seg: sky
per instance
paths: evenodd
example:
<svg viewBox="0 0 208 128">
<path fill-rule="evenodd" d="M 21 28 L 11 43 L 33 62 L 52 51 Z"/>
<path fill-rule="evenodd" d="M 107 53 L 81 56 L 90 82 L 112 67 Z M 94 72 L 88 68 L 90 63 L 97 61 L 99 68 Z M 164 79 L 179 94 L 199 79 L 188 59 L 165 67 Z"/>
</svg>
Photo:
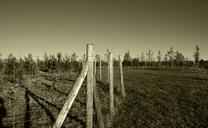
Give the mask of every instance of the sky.
<svg viewBox="0 0 208 128">
<path fill-rule="evenodd" d="M 160 49 L 163 55 L 173 46 L 174 50 L 178 50 L 190 59 L 193 59 L 193 54 L 196 44 L 200 47 L 201 58 L 208 59 L 208 0 L 75 0 L 67 0 L 28 0 L 24 1 L 20 0 L 0 0 L 0 53 L 2 53 L 4 57 L 11 53 L 18 57 L 26 56 L 28 53 L 32 53 L 34 58 L 37 56 L 42 57 L 44 53 L 53 54 L 59 52 L 70 54 L 75 52 L 82 57 L 86 50 L 86 44 L 90 43 L 94 44 L 94 53 L 103 57 L 108 48 L 113 54 L 115 58 L 119 55 L 122 55 L 129 50 L 132 57 L 136 57 L 144 52 L 147 52 L 149 49 L 153 51 L 155 57 Z"/>
</svg>

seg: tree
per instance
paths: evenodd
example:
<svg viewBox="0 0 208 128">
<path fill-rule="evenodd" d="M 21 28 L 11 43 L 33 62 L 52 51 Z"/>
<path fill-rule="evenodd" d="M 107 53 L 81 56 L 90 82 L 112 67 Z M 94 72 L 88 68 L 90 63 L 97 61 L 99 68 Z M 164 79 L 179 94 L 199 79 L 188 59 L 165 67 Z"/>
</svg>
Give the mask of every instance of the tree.
<svg viewBox="0 0 208 128">
<path fill-rule="evenodd" d="M 142 53 L 140 59 L 142 63 L 142 66 L 143 64 L 146 68 L 146 64 L 145 55 L 146 54 Z"/>
<path fill-rule="evenodd" d="M 43 71 L 47 72 L 49 69 L 49 58 L 46 52 L 44 54 L 44 58 L 43 62 L 42 71 Z"/>
<path fill-rule="evenodd" d="M 67 54 L 65 54 L 64 63 L 65 70 L 68 72 L 70 71 L 71 63 L 70 64 L 71 57 Z"/>
<path fill-rule="evenodd" d="M 80 71 L 81 67 L 81 66 L 77 60 L 78 57 L 76 53 L 74 51 L 73 54 L 71 56 L 71 61 L 72 65 L 71 65 L 73 69 L 73 71 Z"/>
<path fill-rule="evenodd" d="M 140 58 L 141 62 L 144 62 L 145 61 L 145 57 L 144 53 L 142 53 Z"/>
<path fill-rule="evenodd" d="M 199 54 L 200 49 L 198 45 L 196 45 L 193 57 L 194 57 L 194 62 L 196 63 L 194 63 L 197 68 L 198 68 L 200 56 L 200 52 Z"/>
<path fill-rule="evenodd" d="M 50 55 L 49 60 L 49 68 L 51 72 L 55 72 L 57 69 L 57 60 L 55 56 L 56 55 Z"/>
<path fill-rule="evenodd" d="M 125 53 L 124 57 L 124 61 L 123 62 L 124 66 L 132 66 L 132 59 L 129 51 L 129 49 L 127 53 Z"/>
<path fill-rule="evenodd" d="M 201 69 L 204 69 L 204 60 L 202 59 L 199 61 L 199 65 Z"/>
<path fill-rule="evenodd" d="M 175 53 L 172 46 L 171 47 L 169 51 L 168 51 L 166 55 L 171 63 L 172 68 L 174 65 L 174 61 Z"/>
<path fill-rule="evenodd" d="M 134 67 L 138 67 L 139 65 L 139 59 L 137 58 L 133 58 L 132 60 L 132 64 Z"/>
<path fill-rule="evenodd" d="M 30 55 L 29 53 L 27 57 L 25 57 L 24 62 L 24 69 L 26 74 L 33 74 L 35 70 L 35 63 L 32 57 L 32 56 L 31 52 Z"/>
<path fill-rule="evenodd" d="M 62 56 L 61 52 L 59 52 L 57 53 L 57 57 L 58 61 L 57 59 L 57 65 L 58 73 L 60 73 L 61 68 Z"/>
<path fill-rule="evenodd" d="M 37 59 L 36 63 L 37 61 L 36 66 L 38 72 L 41 65 L 41 62 L 38 56 L 37 55 Z"/>
<path fill-rule="evenodd" d="M 73 52 L 73 54 L 71 56 L 71 62 L 73 62 L 77 61 L 78 56 L 77 56 L 75 52 Z"/>
<path fill-rule="evenodd" d="M 153 52 L 149 49 L 147 53 L 146 52 L 147 60 L 148 62 L 152 62 L 153 60 Z"/>
<path fill-rule="evenodd" d="M 160 67 L 161 67 L 162 55 L 160 49 L 158 52 L 157 59 Z"/>
<path fill-rule="evenodd" d="M 184 60 L 185 62 L 185 56 L 184 58 L 183 54 L 178 51 L 175 53 L 175 58 L 176 62 L 180 67 L 182 63 L 183 68 L 185 65 Z"/>
<path fill-rule="evenodd" d="M 15 79 L 16 74 L 17 63 L 17 59 L 14 57 L 12 53 L 11 52 L 8 56 L 8 58 L 6 60 L 5 74 L 8 75 L 13 76 Z M 12 81 L 16 80 L 14 79 L 12 79 Z"/>
<path fill-rule="evenodd" d="M 182 53 L 181 54 L 178 50 L 175 54 L 175 58 L 176 62 L 181 62 L 185 60 L 185 58 Z"/>
</svg>

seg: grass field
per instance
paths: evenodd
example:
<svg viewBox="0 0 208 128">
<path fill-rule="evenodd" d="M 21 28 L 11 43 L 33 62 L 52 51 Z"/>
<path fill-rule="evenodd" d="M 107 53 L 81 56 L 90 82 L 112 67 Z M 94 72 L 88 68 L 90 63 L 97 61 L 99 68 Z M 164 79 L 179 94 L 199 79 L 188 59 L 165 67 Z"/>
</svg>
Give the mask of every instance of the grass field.
<svg viewBox="0 0 208 128">
<path fill-rule="evenodd" d="M 115 119 L 114 127 L 119 128 L 203 128 L 208 127 L 208 76 L 205 72 L 201 71 L 193 70 L 154 70 L 136 69 L 138 70 L 130 69 L 125 69 L 124 72 L 125 85 L 127 94 L 127 98 L 123 104 L 119 109 L 119 111 Z"/>
<path fill-rule="evenodd" d="M 170 70 L 164 69 L 157 70 L 149 69 L 138 69 L 124 68 L 124 79 L 127 96 L 122 105 L 119 93 L 115 94 L 116 115 L 114 119 L 114 127 L 117 128 L 189 128 L 191 127 L 196 128 L 203 128 L 208 127 L 208 76 L 205 72 L 198 70 L 184 70 L 174 69 Z M 19 128 L 23 127 L 27 128 L 28 127 L 40 128 L 51 127 L 54 123 L 57 116 L 65 101 L 66 97 L 70 91 L 78 74 L 65 74 L 64 77 L 60 75 L 54 79 L 54 73 L 48 76 L 41 75 L 30 77 L 26 77 L 23 82 L 16 85 L 16 89 L 15 98 L 18 100 L 15 102 L 8 97 L 9 87 L 14 86 L 13 84 L 6 82 L 0 82 L 1 96 L 4 100 L 4 104 L 7 112 L 6 118 L 5 116 L 2 121 L 5 127 L 13 127 L 14 123 L 14 106 L 15 108 L 15 127 Z M 86 83 L 85 81 L 64 123 L 64 127 L 69 128 L 85 128 L 85 107 Z M 107 127 L 107 122 L 109 111 L 109 96 L 107 80 L 107 73 L 105 67 L 103 70 L 103 78 L 102 83 L 98 82 L 98 90 L 102 104 L 102 111 L 104 115 L 104 119 L 105 127 Z M 115 87 L 120 85 L 119 72 L 117 68 L 114 69 L 114 85 Z"/>
<path fill-rule="evenodd" d="M 41 128 L 52 127 L 67 97 L 73 86 L 78 74 L 77 73 L 63 74 L 54 74 L 44 73 L 48 75 L 41 74 L 33 76 L 25 76 L 23 81 L 19 82 L 15 84 L 7 81 L 6 80 L 0 83 L 0 88 L 2 91 L 1 96 L 4 100 L 4 106 L 6 109 L 6 116 L 3 117 L 2 123 L 4 127 L 9 128 L 15 127 L 16 128 Z M 82 128 L 86 127 L 86 123 L 85 119 L 86 113 L 86 81 L 85 81 L 80 89 L 78 94 L 63 124 L 63 128 Z M 109 109 L 109 105 L 108 101 L 109 98 L 108 87 L 106 83 L 98 82 L 98 91 L 101 99 L 102 105 L 102 109 L 105 127 L 107 127 L 108 121 Z M 8 96 L 10 93 L 10 89 L 12 86 L 14 93 L 10 94 L 13 96 Z M 94 123 L 96 127 L 96 115 L 94 112 Z M 16 100 L 12 99 L 15 98 Z"/>
</svg>

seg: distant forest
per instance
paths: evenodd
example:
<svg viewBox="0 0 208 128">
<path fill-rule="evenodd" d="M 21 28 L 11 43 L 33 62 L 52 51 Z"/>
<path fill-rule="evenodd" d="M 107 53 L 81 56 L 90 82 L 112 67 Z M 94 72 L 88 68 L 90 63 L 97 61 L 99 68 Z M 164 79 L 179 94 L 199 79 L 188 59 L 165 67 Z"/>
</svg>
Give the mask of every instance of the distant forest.
<svg viewBox="0 0 208 128">
<path fill-rule="evenodd" d="M 48 72 L 52 73 L 75 72 L 79 72 L 82 68 L 82 63 L 85 59 L 85 55 L 84 55 L 82 60 L 77 60 L 78 56 L 75 52 L 71 55 L 65 55 L 63 56 L 60 52 L 55 55 L 54 54 L 50 55 L 44 54 L 44 58 L 41 60 L 38 58 L 34 60 L 32 54 L 28 54 L 27 56 L 23 58 L 17 59 L 12 53 L 8 55 L 8 57 L 4 59 L 0 58 L 0 71 L 2 75 L 10 76 L 14 76 L 18 78 L 22 78 L 23 75 L 32 75 L 37 73 L 37 71 Z M 194 54 L 193 55 L 194 61 L 192 61 L 185 57 L 182 53 L 178 51 L 174 51 L 173 47 L 172 46 L 168 52 L 164 55 L 162 55 L 161 51 L 158 51 L 156 58 L 153 58 L 153 53 L 150 49 L 145 53 L 143 53 L 139 56 L 132 58 L 130 54 L 130 51 L 128 51 L 124 54 L 123 65 L 125 67 L 131 67 L 154 68 L 162 68 L 166 67 L 177 68 L 197 68 L 199 69 L 208 68 L 208 61 L 204 61 L 203 59 L 200 59 L 200 50 L 198 46 L 196 46 L 194 50 Z M 103 66 L 106 66 L 108 58 L 109 50 L 107 50 L 106 55 L 105 53 L 106 58 L 105 60 L 101 60 Z M 119 63 L 117 58 L 114 58 L 114 66 L 117 67 Z M 97 61 L 97 65 L 99 65 L 100 56 L 96 54 L 95 58 Z"/>
</svg>

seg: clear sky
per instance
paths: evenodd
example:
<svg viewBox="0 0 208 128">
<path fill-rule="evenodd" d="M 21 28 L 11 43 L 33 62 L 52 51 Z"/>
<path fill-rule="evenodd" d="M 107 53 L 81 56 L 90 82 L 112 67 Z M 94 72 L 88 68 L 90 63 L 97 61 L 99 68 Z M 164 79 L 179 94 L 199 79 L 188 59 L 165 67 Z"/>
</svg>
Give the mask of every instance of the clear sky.
<svg viewBox="0 0 208 128">
<path fill-rule="evenodd" d="M 135 57 L 143 52 L 147 52 L 149 48 L 154 52 L 154 56 L 156 56 L 158 50 L 161 50 L 163 54 L 173 46 L 175 50 L 179 50 L 186 56 L 191 59 L 193 58 L 193 52 L 195 45 L 199 45 L 202 59 L 208 59 L 208 0 L 122 0 L 96 0 L 92 1 L 86 0 L 67 1 L 59 0 L 55 1 L 51 0 L 28 0 L 24 1 L 18 0 L 0 0 L 0 52 L 5 56 L 11 53 L 18 57 L 24 56 L 31 52 L 34 57 L 39 56 L 43 56 L 44 52 L 51 53 L 55 53 L 59 52 L 71 54 L 75 51 L 80 57 L 84 54 L 87 42 L 95 44 L 95 53 L 101 54 L 102 57 L 108 48 L 116 56 L 119 54 L 123 55 L 128 49 L 134 58 Z"/>
</svg>

